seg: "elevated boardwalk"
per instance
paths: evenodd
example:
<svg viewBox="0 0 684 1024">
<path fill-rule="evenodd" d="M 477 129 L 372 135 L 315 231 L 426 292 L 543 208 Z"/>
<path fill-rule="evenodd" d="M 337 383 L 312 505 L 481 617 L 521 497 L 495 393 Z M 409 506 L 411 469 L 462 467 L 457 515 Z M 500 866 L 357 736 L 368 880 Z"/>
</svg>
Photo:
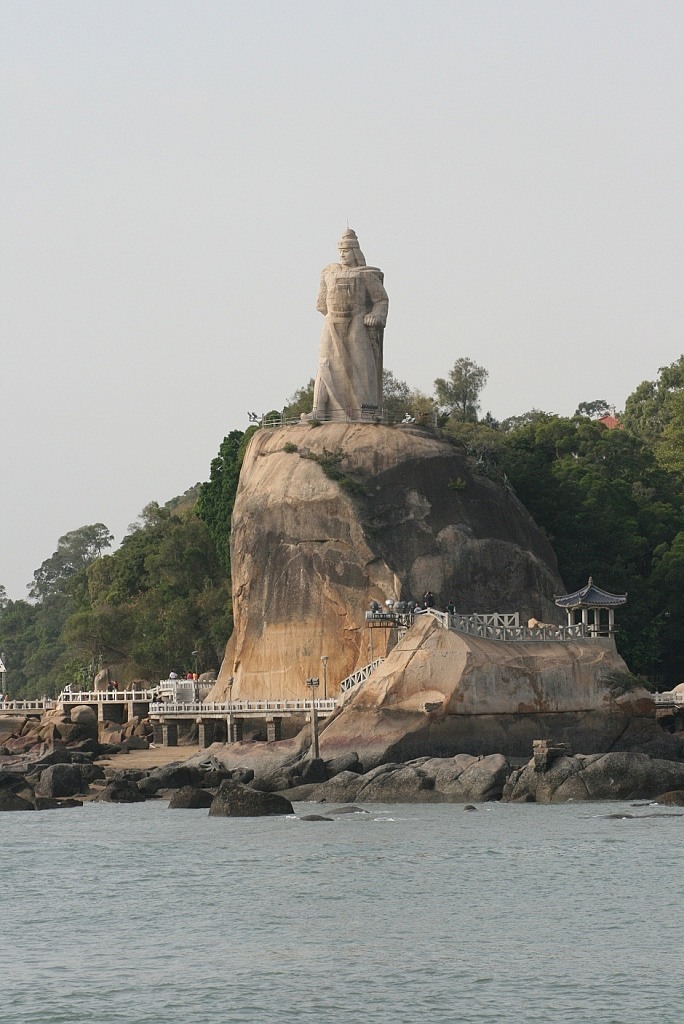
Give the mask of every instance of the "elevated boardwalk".
<svg viewBox="0 0 684 1024">
<path fill-rule="evenodd" d="M 7 716 L 9 717 L 17 715 L 31 717 L 41 717 L 44 712 L 51 710 L 56 707 L 58 702 L 49 698 L 44 698 L 36 700 L 13 700 L 0 702 L 0 716 Z"/>
</svg>

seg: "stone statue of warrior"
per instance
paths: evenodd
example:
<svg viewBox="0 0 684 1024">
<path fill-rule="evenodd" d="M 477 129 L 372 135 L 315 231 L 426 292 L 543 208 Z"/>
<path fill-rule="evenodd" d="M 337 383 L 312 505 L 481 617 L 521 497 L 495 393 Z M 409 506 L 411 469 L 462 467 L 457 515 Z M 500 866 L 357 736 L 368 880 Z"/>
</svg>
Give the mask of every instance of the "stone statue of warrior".
<svg viewBox="0 0 684 1024">
<path fill-rule="evenodd" d="M 382 358 L 383 336 L 388 310 L 388 298 L 383 285 L 384 274 L 376 267 L 367 267 L 355 232 L 348 228 L 338 244 L 339 262 L 326 266 L 322 272 L 317 308 L 326 318 L 320 344 L 319 362 L 314 391 L 312 417 L 320 420 L 371 419 L 382 412 Z"/>
</svg>

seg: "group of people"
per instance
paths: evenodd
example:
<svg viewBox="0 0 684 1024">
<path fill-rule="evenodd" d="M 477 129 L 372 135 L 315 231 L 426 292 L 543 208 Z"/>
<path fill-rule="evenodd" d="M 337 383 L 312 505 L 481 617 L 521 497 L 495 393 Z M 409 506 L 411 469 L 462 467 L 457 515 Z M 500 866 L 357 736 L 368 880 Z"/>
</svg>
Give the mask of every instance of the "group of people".
<svg viewBox="0 0 684 1024">
<path fill-rule="evenodd" d="M 399 615 L 414 615 L 424 613 L 430 609 L 436 607 L 436 600 L 432 590 L 427 590 L 420 601 L 411 600 L 407 601 L 388 599 L 384 602 L 384 610 L 378 601 L 371 601 L 370 610 L 375 615 L 384 614 Z M 445 609 L 451 614 L 455 614 L 455 606 L 451 598 Z"/>
</svg>

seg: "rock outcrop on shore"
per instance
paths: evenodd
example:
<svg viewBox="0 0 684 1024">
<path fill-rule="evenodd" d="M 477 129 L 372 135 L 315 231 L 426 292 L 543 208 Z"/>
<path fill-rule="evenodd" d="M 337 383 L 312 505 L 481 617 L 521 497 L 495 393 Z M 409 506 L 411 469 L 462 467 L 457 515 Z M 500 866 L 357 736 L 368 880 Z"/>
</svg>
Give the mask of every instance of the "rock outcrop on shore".
<svg viewBox="0 0 684 1024">
<path fill-rule="evenodd" d="M 549 760 L 533 759 L 522 768 L 514 768 L 501 753 L 478 758 L 464 753 L 450 758 L 421 757 L 404 763 L 386 763 L 366 771 L 356 759 L 353 770 L 345 769 L 340 760 L 307 762 L 302 757 L 277 772 L 273 764 L 263 766 L 242 749 L 243 765 L 228 767 L 218 745 L 211 752 L 196 756 L 192 762 L 169 764 L 153 769 L 101 767 L 84 755 L 62 749 L 0 769 L 0 811 L 53 809 L 82 806 L 84 800 L 137 804 L 148 799 L 167 799 L 171 809 L 208 809 L 212 816 L 254 817 L 293 813 L 292 802 L 301 801 L 348 805 L 340 813 L 362 803 L 457 803 L 471 808 L 475 804 L 494 801 L 554 803 L 595 800 L 655 800 L 666 805 L 681 806 L 684 801 L 684 765 L 635 753 L 559 755 Z"/>
<path fill-rule="evenodd" d="M 559 756 L 546 770 L 539 771 L 533 759 L 522 769 L 512 772 L 506 784 L 503 795 L 504 800 L 514 802 L 560 803 L 570 801 L 655 799 L 661 794 L 684 787 L 684 764 L 652 758 L 645 754 L 620 752 L 589 755 L 579 754 L 572 757 Z"/>
<path fill-rule="evenodd" d="M 286 699 L 306 697 L 305 678 L 322 675 L 320 656 L 327 655 L 329 688 L 370 660 L 368 631 L 362 617 L 371 599 L 420 597 L 430 589 L 444 605 L 451 598 L 465 612 L 517 611 L 558 622 L 552 595 L 562 589 L 553 550 L 513 492 L 475 472 L 461 450 L 417 428 L 354 423 L 259 430 L 252 438 L 243 465 L 232 519 L 231 542 L 232 588 L 235 626 L 217 683 L 208 699 L 226 699 L 228 676 L 234 677 L 233 697 Z M 376 630 L 374 655 L 382 654 L 395 637 Z"/>
<path fill-rule="evenodd" d="M 153 732 L 151 720 L 135 716 L 122 725 L 107 721 L 98 721 L 97 712 L 91 705 L 77 705 L 66 711 L 60 706 L 44 713 L 40 718 L 28 715 L 4 716 L 0 719 L 0 760 L 35 753 L 55 743 L 85 753 L 109 753 L 148 748 Z"/>
<path fill-rule="evenodd" d="M 557 642 L 500 642 L 442 629 L 432 616 L 420 616 L 384 661 L 321 732 L 320 753 L 327 760 L 354 750 L 366 767 L 428 755 L 443 757 L 459 752 L 480 755 L 496 753 L 519 757 L 529 755 L 534 739 L 550 737 L 588 753 L 616 750 L 638 750 L 657 756 L 679 758 L 684 746 L 657 726 L 652 696 L 640 686 L 618 698 L 612 696 L 609 681 L 613 674 L 628 671 L 611 638 Z"/>
</svg>

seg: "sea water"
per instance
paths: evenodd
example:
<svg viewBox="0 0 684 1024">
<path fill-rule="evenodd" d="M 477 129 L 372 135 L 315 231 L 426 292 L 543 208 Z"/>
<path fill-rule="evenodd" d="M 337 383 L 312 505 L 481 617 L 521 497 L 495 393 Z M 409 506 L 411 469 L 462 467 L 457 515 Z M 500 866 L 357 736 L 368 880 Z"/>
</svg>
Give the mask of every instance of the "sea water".
<svg viewBox="0 0 684 1024">
<path fill-rule="evenodd" d="M 417 1024 L 423 1022 L 483 1024 L 683 1024 L 684 814 L 678 810 L 616 803 L 549 806 L 486 804 L 469 813 L 459 805 L 365 805 L 370 813 L 341 815 L 333 821 L 307 822 L 286 816 L 251 819 L 209 818 L 206 810 L 170 810 L 164 801 L 136 805 L 88 804 L 81 808 L 0 815 L 0 1023 L 5 1024 L 310 1024 Z M 326 813 L 325 805 L 299 804 L 298 813 Z"/>
</svg>

